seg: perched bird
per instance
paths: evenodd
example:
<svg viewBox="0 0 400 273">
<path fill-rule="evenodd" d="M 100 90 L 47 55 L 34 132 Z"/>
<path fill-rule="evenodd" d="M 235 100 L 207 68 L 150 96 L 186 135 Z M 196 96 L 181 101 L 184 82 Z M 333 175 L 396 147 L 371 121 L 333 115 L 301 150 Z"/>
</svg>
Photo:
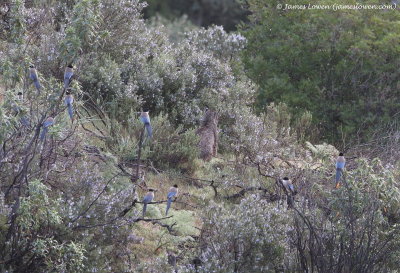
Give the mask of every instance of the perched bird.
<svg viewBox="0 0 400 273">
<path fill-rule="evenodd" d="M 168 212 L 170 208 L 172 201 L 173 197 L 176 197 L 178 193 L 178 187 L 175 183 L 175 185 L 172 186 L 174 187 L 171 187 L 167 195 L 167 200 L 166 215 L 168 215 Z"/>
<path fill-rule="evenodd" d="M 23 102 L 23 94 L 22 92 L 18 92 L 17 94 L 17 98 L 16 100 L 12 102 L 11 107 L 12 105 L 13 112 L 14 110 L 16 115 L 20 113 L 21 112 L 21 108 L 20 106 Z"/>
<path fill-rule="evenodd" d="M 14 110 L 15 110 L 17 115 L 20 114 L 21 116 L 20 121 L 22 125 L 26 127 L 30 126 L 30 122 L 28 118 L 27 118 L 25 114 L 26 114 L 23 110 L 22 108 L 17 105 L 15 105 Z M 18 92 L 17 94 L 17 98 L 18 102 L 23 103 L 23 94 L 22 92 Z"/>
<path fill-rule="evenodd" d="M 192 261 L 193 266 L 194 265 L 196 271 L 197 273 L 197 268 L 203 264 L 203 262 L 199 257 L 195 257 Z"/>
<path fill-rule="evenodd" d="M 73 73 L 74 75 L 73 68 L 72 64 L 70 64 L 66 67 L 64 75 L 64 88 L 66 89 L 68 88 L 70 83 L 72 79 Z"/>
<path fill-rule="evenodd" d="M 42 126 L 43 127 L 42 132 L 40 138 L 41 141 L 43 141 L 48 131 L 48 127 L 49 127 L 54 124 L 54 118 L 50 117 L 48 117 L 44 122 Z"/>
<path fill-rule="evenodd" d="M 168 264 L 169 264 L 174 267 L 176 266 L 176 262 L 177 258 L 173 253 L 169 252 L 167 252 L 168 254 L 167 258 L 168 262 Z"/>
<path fill-rule="evenodd" d="M 22 92 L 18 92 L 17 95 L 17 99 L 12 101 L 11 105 L 12 109 L 15 113 L 16 115 L 20 113 L 21 109 L 19 106 L 20 102 L 21 104 L 23 100 L 23 97 Z"/>
<path fill-rule="evenodd" d="M 21 101 L 19 102 L 23 101 L 23 93 L 22 92 L 18 92 L 17 95 L 18 101 Z"/>
<path fill-rule="evenodd" d="M 294 189 L 294 187 L 291 181 L 288 177 L 284 177 L 281 181 L 282 185 L 285 187 L 287 194 L 287 202 L 288 208 L 293 208 L 294 206 L 294 195 L 298 194 L 297 193 Z"/>
<path fill-rule="evenodd" d="M 141 112 L 140 117 L 140 121 L 145 125 L 148 137 L 151 138 L 152 138 L 152 128 L 150 122 L 149 112 L 148 111 L 146 112 Z"/>
<path fill-rule="evenodd" d="M 30 78 L 33 82 L 38 92 L 40 93 L 41 85 L 40 85 L 36 70 L 34 66 L 32 65 L 28 66 L 30 67 L 29 72 L 30 70 Z"/>
<path fill-rule="evenodd" d="M 339 186 L 339 182 L 341 178 L 344 167 L 345 167 L 346 161 L 343 153 L 339 153 L 339 155 L 336 160 L 336 178 L 335 176 L 336 188 L 340 187 Z"/>
<path fill-rule="evenodd" d="M 149 189 L 147 193 L 143 199 L 143 219 L 145 216 L 146 211 L 147 207 L 147 204 L 151 202 L 154 198 L 154 191 L 153 189 Z"/>
<path fill-rule="evenodd" d="M 65 104 L 67 105 L 68 113 L 72 122 L 73 122 L 74 118 L 73 117 L 73 109 L 72 105 L 74 100 L 74 98 L 70 91 L 68 90 L 66 91 Z"/>
<path fill-rule="evenodd" d="M 288 177 L 284 177 L 281 181 L 283 185 L 287 191 L 289 193 L 293 193 L 291 194 L 295 193 L 294 188 L 294 187 L 291 181 Z"/>
</svg>

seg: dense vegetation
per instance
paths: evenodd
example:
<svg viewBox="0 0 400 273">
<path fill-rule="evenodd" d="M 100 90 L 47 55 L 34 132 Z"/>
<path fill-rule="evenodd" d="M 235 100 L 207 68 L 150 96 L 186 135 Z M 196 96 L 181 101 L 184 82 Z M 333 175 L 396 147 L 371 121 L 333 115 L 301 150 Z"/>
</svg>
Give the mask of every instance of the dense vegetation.
<svg viewBox="0 0 400 273">
<path fill-rule="evenodd" d="M 150 18 L 158 15 L 173 20 L 182 16 L 187 16 L 193 24 L 200 26 L 207 27 L 213 25 L 221 25 L 228 31 L 235 30 L 238 24 L 243 21 L 247 21 L 248 10 L 244 8 L 241 2 L 234 0 L 217 0 L 219 1 L 211 0 L 147 0 L 148 6 L 144 11 L 145 16 Z"/>
<path fill-rule="evenodd" d="M 199 27 L 183 18 L 171 21 L 161 18 L 142 19 L 146 3 L 138 0 L 87 0 L 37 1 L 5 0 L 0 8 L 0 272 L 398 272 L 400 248 L 400 175 L 399 126 L 391 117 L 398 106 L 399 17 L 392 11 L 295 13 L 274 10 L 275 1 L 247 1 L 250 15 L 250 23 L 241 25 L 240 33 L 226 31 L 220 26 Z M 208 108 L 218 114 L 218 154 L 210 161 L 199 160 L 199 126 Z M 339 149 L 320 140 L 325 139 L 339 140 L 342 136 L 348 162 L 340 188 L 334 188 L 335 159 Z M 63 74 L 66 66 L 72 63 L 76 69 L 71 88 L 74 98 L 74 123 L 70 120 L 64 102 Z M 149 109 L 154 135 L 152 140 L 142 142 L 143 127 L 138 118 L 142 109 Z M 166 198 L 169 188 L 176 183 L 180 187 L 169 214 L 165 216 Z M 156 189 L 154 202 L 148 205 L 146 216 L 142 216 L 142 199 L 149 188 Z M 35 64 L 42 89 L 38 93 L 29 76 L 30 64 Z M 290 177 L 298 194 L 293 196 L 280 182 L 284 176 Z M 56 119 L 42 141 L 43 123 L 50 115 Z M 342 125 L 345 136 L 328 134 Z M 355 130 L 362 132 L 356 140 L 348 139 Z M 164 1 L 164 5 L 181 3 L 177 1 Z M 330 31 L 332 26 L 340 28 L 335 32 Z M 375 141 L 362 142 L 364 137 Z M 235 1 L 220 1 L 233 5 Z M 370 21 L 370 31 L 364 26 Z"/>
<path fill-rule="evenodd" d="M 400 63 L 400 15 L 397 9 L 384 11 L 374 10 L 287 10 L 275 8 L 280 1 L 250 0 L 251 23 L 242 26 L 243 33 L 248 40 L 248 45 L 244 53 L 244 61 L 248 76 L 258 84 L 260 88 L 258 93 L 257 106 L 260 111 L 272 101 L 287 103 L 296 116 L 307 110 L 313 114 L 313 123 L 320 131 L 319 135 L 328 140 L 338 142 L 344 140 L 353 144 L 360 140 L 370 140 L 379 126 L 398 118 L 400 99 L 399 87 L 400 77 L 399 67 Z M 348 5 L 350 1 L 327 1 L 317 1 L 321 5 Z M 300 1 L 290 1 L 286 4 L 305 4 Z M 375 1 L 363 1 L 363 4 L 376 4 Z"/>
</svg>

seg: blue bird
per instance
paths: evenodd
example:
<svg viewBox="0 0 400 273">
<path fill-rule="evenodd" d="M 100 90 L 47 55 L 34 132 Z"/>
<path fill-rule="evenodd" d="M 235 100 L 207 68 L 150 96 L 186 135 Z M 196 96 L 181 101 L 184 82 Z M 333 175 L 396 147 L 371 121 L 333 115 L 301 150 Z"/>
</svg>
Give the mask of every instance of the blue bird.
<svg viewBox="0 0 400 273">
<path fill-rule="evenodd" d="M 151 138 L 152 138 L 152 128 L 150 122 L 149 112 L 148 111 L 146 112 L 141 112 L 140 119 L 141 122 L 145 125 L 148 137 Z"/>
<path fill-rule="evenodd" d="M 18 92 L 17 96 L 17 100 L 12 102 L 11 105 L 12 109 L 15 113 L 15 115 L 18 115 L 21 111 L 22 110 L 20 106 L 21 103 L 22 105 L 23 100 L 23 96 L 22 92 Z"/>
<path fill-rule="evenodd" d="M 343 153 L 339 153 L 339 155 L 336 160 L 336 177 L 335 175 L 336 188 L 340 187 L 339 186 L 339 182 L 341 178 L 344 168 L 345 168 L 346 160 Z"/>
<path fill-rule="evenodd" d="M 73 114 L 73 107 L 72 105 L 74 101 L 74 98 L 70 91 L 67 91 L 66 93 L 65 102 L 66 106 L 67 104 L 68 113 L 72 122 L 73 122 L 74 119 Z"/>
<path fill-rule="evenodd" d="M 17 105 L 15 105 L 13 109 L 16 111 L 16 114 L 20 114 L 22 115 L 20 119 L 21 124 L 26 127 L 28 127 L 30 126 L 30 122 L 28 118 L 24 115 L 24 111 Z M 18 99 L 17 97 L 18 102 L 23 103 L 23 94 L 22 92 L 18 92 L 17 95 Z"/>
<path fill-rule="evenodd" d="M 23 100 L 23 93 L 21 92 L 19 92 L 17 93 L 18 101 L 22 102 Z"/>
<path fill-rule="evenodd" d="M 295 191 L 294 187 L 291 181 L 288 177 L 284 177 L 281 181 L 281 182 L 285 189 L 287 196 L 287 201 L 288 209 L 294 207 L 294 197 L 297 193 L 297 191 Z"/>
<path fill-rule="evenodd" d="M 176 197 L 178 193 L 178 186 L 176 184 L 172 187 L 171 187 L 167 195 L 167 200 L 166 215 L 168 215 L 168 212 L 170 208 L 172 201 L 173 197 Z"/>
<path fill-rule="evenodd" d="M 143 219 L 145 216 L 146 210 L 147 208 L 147 204 L 151 202 L 154 198 L 154 191 L 153 189 L 149 189 L 149 190 L 143 199 Z"/>
<path fill-rule="evenodd" d="M 44 122 L 42 126 L 43 127 L 42 132 L 40 138 L 41 141 L 43 141 L 48 131 L 48 127 L 52 126 L 54 123 L 54 118 L 50 117 L 48 117 Z"/>
<path fill-rule="evenodd" d="M 283 185 L 284 186 L 288 193 L 293 193 L 291 194 L 295 193 L 294 187 L 292 183 L 291 182 L 288 177 L 285 177 L 281 180 Z"/>
<path fill-rule="evenodd" d="M 72 79 L 72 77 L 74 74 L 73 70 L 73 66 L 71 64 L 67 66 L 65 70 L 64 77 L 64 88 L 66 89 L 68 88 L 70 83 Z"/>
<path fill-rule="evenodd" d="M 29 75 L 31 80 L 32 80 L 38 92 L 40 93 L 41 85 L 40 85 L 36 70 L 34 66 L 32 65 L 30 65 L 30 75 Z"/>
</svg>

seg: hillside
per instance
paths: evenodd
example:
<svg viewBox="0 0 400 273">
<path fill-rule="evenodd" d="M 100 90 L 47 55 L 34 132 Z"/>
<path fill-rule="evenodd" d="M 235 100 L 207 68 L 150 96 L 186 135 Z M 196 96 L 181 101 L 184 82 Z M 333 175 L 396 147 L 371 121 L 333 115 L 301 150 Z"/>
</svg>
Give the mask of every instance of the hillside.
<svg viewBox="0 0 400 273">
<path fill-rule="evenodd" d="M 186 22 L 143 19 L 144 2 L 133 0 L 25 1 L 11 0 L 1 5 L 0 64 L 0 132 L 0 272 L 399 272 L 400 236 L 400 171 L 398 127 L 394 120 L 373 135 L 370 142 L 328 143 L 317 127 L 310 111 L 298 111 L 284 102 L 267 100 L 260 109 L 260 84 L 249 69 L 250 33 L 227 32 L 221 27 L 200 28 Z M 346 166 L 338 175 L 335 164 L 339 153 L 345 151 Z M 173 185 L 177 185 L 178 194 L 170 198 L 171 208 L 166 216 L 167 197 Z"/>
</svg>

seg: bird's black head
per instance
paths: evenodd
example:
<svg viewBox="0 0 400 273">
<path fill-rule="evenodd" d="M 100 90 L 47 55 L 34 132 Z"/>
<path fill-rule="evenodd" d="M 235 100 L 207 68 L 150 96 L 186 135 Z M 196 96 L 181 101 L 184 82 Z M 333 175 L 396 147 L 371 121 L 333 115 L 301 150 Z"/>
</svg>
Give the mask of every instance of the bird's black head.
<svg viewBox="0 0 400 273">
<path fill-rule="evenodd" d="M 31 68 L 35 68 L 35 66 L 33 65 L 28 66 Z"/>
<path fill-rule="evenodd" d="M 344 154 L 343 153 L 339 153 L 339 156 L 343 156 Z"/>
<path fill-rule="evenodd" d="M 154 192 L 154 189 L 150 189 L 147 191 L 151 192 Z"/>
<path fill-rule="evenodd" d="M 288 177 L 284 177 L 283 180 L 289 180 L 289 178 Z"/>
<path fill-rule="evenodd" d="M 71 93 L 68 89 L 66 92 L 66 95 L 70 95 Z"/>
<path fill-rule="evenodd" d="M 73 66 L 74 65 L 70 64 L 66 67 L 73 68 Z"/>
<path fill-rule="evenodd" d="M 18 95 L 21 96 L 22 94 L 22 92 L 18 92 L 17 96 Z"/>
<path fill-rule="evenodd" d="M 178 188 L 178 185 L 176 184 L 174 184 L 173 187 Z"/>
</svg>

